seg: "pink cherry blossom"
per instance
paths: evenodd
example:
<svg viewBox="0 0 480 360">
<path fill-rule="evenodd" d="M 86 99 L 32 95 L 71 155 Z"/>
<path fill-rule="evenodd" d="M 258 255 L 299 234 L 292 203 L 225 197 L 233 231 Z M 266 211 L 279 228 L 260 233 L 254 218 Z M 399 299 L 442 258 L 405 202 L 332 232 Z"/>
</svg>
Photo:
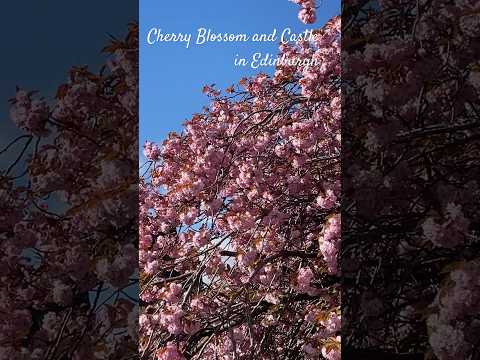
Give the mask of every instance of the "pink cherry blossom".
<svg viewBox="0 0 480 360">
<path fill-rule="evenodd" d="M 157 350 L 156 355 L 157 360 L 184 360 L 185 358 L 179 351 L 177 347 L 174 343 L 170 342 L 169 342 L 165 348 L 160 348 L 162 349 Z"/>
<path fill-rule="evenodd" d="M 126 37 L 106 45 L 104 52 L 112 66 L 95 73 L 86 67 L 73 67 L 69 70 L 64 84 L 60 84 L 48 102 L 36 92 L 19 89 L 11 101 L 10 118 L 23 133 L 11 145 L 22 144 L 23 151 L 8 154 L 7 158 L 18 159 L 7 171 L 3 171 L 0 181 L 0 223 L 2 242 L 0 257 L 2 291 L 0 297 L 0 359 L 39 359 L 63 357 L 76 360 L 81 359 L 130 357 L 137 354 L 137 331 L 138 307 L 134 300 L 123 295 L 135 286 L 138 266 L 138 253 L 135 232 L 137 228 L 138 145 L 134 140 L 138 131 L 138 25 L 131 24 Z M 147 245 L 149 232 L 145 232 L 142 245 Z M 16 151 L 17 146 L 10 146 L 5 152 Z"/>
<path fill-rule="evenodd" d="M 292 344 L 308 358 L 317 359 L 326 343 L 329 358 L 339 358 L 338 340 L 340 297 L 337 280 L 341 222 L 338 210 L 340 191 L 340 19 L 335 17 L 319 30 L 315 40 L 279 46 L 280 55 L 287 58 L 318 59 L 318 66 L 278 64 L 274 76 L 262 74 L 242 79 L 224 93 L 209 84 L 202 90 L 209 98 L 208 107 L 185 122 L 184 132 L 169 134 L 161 146 L 146 142 L 147 162 L 152 165 L 140 182 L 139 206 L 140 276 L 147 280 L 141 283 L 142 300 L 146 303 L 140 310 L 140 350 L 147 358 L 184 356 L 202 359 L 265 359 L 290 357 L 288 343 Z M 302 7 L 301 16 L 304 21 L 314 21 L 315 1 L 296 1 Z M 318 315 L 295 326 L 310 313 Z M 322 313 L 331 314 L 321 323 Z M 335 285 L 323 287 L 327 280 Z"/>
</svg>

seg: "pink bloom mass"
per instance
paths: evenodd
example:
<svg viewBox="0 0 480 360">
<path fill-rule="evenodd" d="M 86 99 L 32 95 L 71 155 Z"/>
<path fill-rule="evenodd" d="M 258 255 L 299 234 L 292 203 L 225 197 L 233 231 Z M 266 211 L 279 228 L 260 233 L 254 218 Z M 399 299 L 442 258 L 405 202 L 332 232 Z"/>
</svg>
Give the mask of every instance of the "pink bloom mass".
<svg viewBox="0 0 480 360">
<path fill-rule="evenodd" d="M 279 55 L 286 58 L 317 59 L 317 65 L 308 66 L 286 62 L 277 65 L 273 75 L 261 74 L 243 79 L 223 92 L 211 85 L 202 90 L 209 99 L 208 107 L 188 119 L 181 133 L 170 133 L 162 144 L 145 142 L 144 155 L 152 165 L 140 182 L 140 270 L 142 299 L 140 330 L 140 352 L 150 359 L 290 359 L 292 349 L 305 359 L 340 359 L 340 305 L 338 251 L 340 244 L 340 96 L 340 17 L 334 17 L 316 32 L 314 40 L 280 45 Z M 315 22 L 315 1 L 299 1 L 301 20 L 307 23 Z"/>
</svg>

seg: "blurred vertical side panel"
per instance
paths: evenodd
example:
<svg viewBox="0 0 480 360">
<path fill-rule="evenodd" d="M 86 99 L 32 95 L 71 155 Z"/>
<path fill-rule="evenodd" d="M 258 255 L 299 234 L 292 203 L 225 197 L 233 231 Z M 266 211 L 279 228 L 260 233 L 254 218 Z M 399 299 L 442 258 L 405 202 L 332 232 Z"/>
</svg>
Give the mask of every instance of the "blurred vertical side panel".
<svg viewBox="0 0 480 360">
<path fill-rule="evenodd" d="M 344 0 L 342 16 L 342 76 L 343 80 L 342 123 L 343 156 L 342 253 L 343 286 L 342 299 L 342 354 L 344 358 L 399 359 L 480 359 L 480 283 L 477 278 L 480 271 L 479 231 L 480 177 L 480 5 L 479 1 L 391 0 L 374 1 Z"/>
<path fill-rule="evenodd" d="M 44 2 L 21 0 L 4 5 L 1 11 L 2 63 L 0 72 L 0 359 L 137 359 L 138 279 L 138 210 L 138 5 L 136 1 L 54 1 Z"/>
</svg>

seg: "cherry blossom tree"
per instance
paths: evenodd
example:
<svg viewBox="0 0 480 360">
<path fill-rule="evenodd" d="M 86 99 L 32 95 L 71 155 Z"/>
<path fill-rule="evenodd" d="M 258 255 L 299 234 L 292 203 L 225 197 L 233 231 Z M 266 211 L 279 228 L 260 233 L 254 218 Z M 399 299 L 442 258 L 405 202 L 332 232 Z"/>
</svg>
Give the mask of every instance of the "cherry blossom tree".
<svg viewBox="0 0 480 360">
<path fill-rule="evenodd" d="M 280 55 L 290 59 L 317 59 L 316 65 L 302 65 L 310 62 L 284 62 L 277 66 L 274 76 L 263 74 L 243 79 L 223 92 L 206 85 L 202 91 L 211 98 L 209 106 L 186 122 L 182 133 L 172 133 L 160 144 L 145 142 L 144 155 L 148 159 L 140 184 L 139 246 L 140 250 L 140 356 L 145 359 L 340 359 L 340 299 L 338 255 L 341 223 L 339 204 L 340 190 L 340 18 L 335 17 L 317 31 L 314 41 L 280 45 Z"/>
<path fill-rule="evenodd" d="M 474 1 L 381 1 L 353 0 L 344 2 L 344 24 L 342 49 L 343 139 L 343 200 L 342 267 L 344 282 L 342 304 L 342 342 L 344 351 L 351 351 L 353 355 L 368 351 L 373 355 L 383 352 L 393 359 L 408 356 L 442 359 L 477 359 L 479 355 L 479 279 L 473 275 L 479 268 L 479 211 L 480 190 L 478 181 L 480 121 L 479 52 L 478 40 L 480 33 L 479 3 Z"/>
<path fill-rule="evenodd" d="M 138 257 L 137 243 L 137 191 L 138 145 L 133 140 L 137 138 L 138 122 L 137 110 L 138 28 L 132 24 L 125 40 L 114 40 L 104 49 L 109 61 L 97 74 L 84 67 L 71 68 L 68 82 L 58 87 L 56 98 L 48 102 L 36 93 L 18 89 L 11 103 L 11 119 L 25 133 L 4 147 L 0 154 L 14 160 L 0 174 L 0 258 L 2 290 L 0 294 L 0 359 L 116 359 L 131 358 L 137 354 L 137 329 L 138 309 L 134 292 L 125 290 L 134 287 Z M 10 153 L 19 146 L 21 150 L 18 155 Z"/>
</svg>

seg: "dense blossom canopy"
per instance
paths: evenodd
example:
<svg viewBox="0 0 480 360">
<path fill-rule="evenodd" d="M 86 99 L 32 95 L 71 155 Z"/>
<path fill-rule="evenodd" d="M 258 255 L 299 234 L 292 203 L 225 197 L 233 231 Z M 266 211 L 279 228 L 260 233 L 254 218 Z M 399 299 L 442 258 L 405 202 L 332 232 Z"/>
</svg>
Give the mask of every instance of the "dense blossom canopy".
<svg viewBox="0 0 480 360">
<path fill-rule="evenodd" d="M 334 17 L 319 31 L 315 41 L 280 46 L 280 54 L 289 58 L 318 59 L 316 66 L 278 65 L 273 77 L 263 74 L 242 80 L 223 94 L 212 86 L 205 86 L 203 90 L 211 99 L 210 106 L 188 120 L 182 133 L 171 133 L 162 145 L 147 142 L 144 147 L 148 169 L 140 184 L 140 262 L 141 282 L 140 349 L 143 356 L 154 359 L 263 359 L 316 358 L 340 359 L 340 300 L 337 257 L 340 241 L 341 218 L 339 213 L 340 177 L 340 18 Z M 303 2 L 305 7 L 313 2 Z"/>
<path fill-rule="evenodd" d="M 136 200 L 138 152 L 136 140 L 138 128 L 137 106 L 138 28 L 133 24 L 125 40 L 116 40 L 104 49 L 110 60 L 100 73 L 93 73 L 85 67 L 71 69 L 67 82 L 59 87 L 55 98 L 47 102 L 36 93 L 19 89 L 11 103 L 11 119 L 24 133 L 4 148 L 0 153 L 12 159 L 12 164 L 0 173 L 0 284 L 0 359 L 116 359 L 137 353 L 137 330 L 138 308 L 135 300 L 125 294 L 124 290 L 137 282 L 133 277 L 138 261 L 136 241 L 137 211 Z M 20 145 L 20 154 L 12 152 Z"/>
<path fill-rule="evenodd" d="M 480 2 L 468 0 L 415 2 L 387 0 L 373 2 L 366 0 L 345 1 L 344 18 L 349 30 L 342 32 L 342 93 L 345 97 L 343 104 L 342 138 L 347 152 L 343 152 L 343 194 L 342 273 L 344 277 L 343 300 L 342 344 L 347 348 L 399 353 L 414 356 L 427 353 L 427 357 L 441 359 L 478 359 L 480 338 L 479 326 L 480 298 L 478 276 L 480 247 L 478 206 L 480 199 L 479 175 L 480 131 L 479 121 L 480 97 L 479 66 Z"/>
</svg>

